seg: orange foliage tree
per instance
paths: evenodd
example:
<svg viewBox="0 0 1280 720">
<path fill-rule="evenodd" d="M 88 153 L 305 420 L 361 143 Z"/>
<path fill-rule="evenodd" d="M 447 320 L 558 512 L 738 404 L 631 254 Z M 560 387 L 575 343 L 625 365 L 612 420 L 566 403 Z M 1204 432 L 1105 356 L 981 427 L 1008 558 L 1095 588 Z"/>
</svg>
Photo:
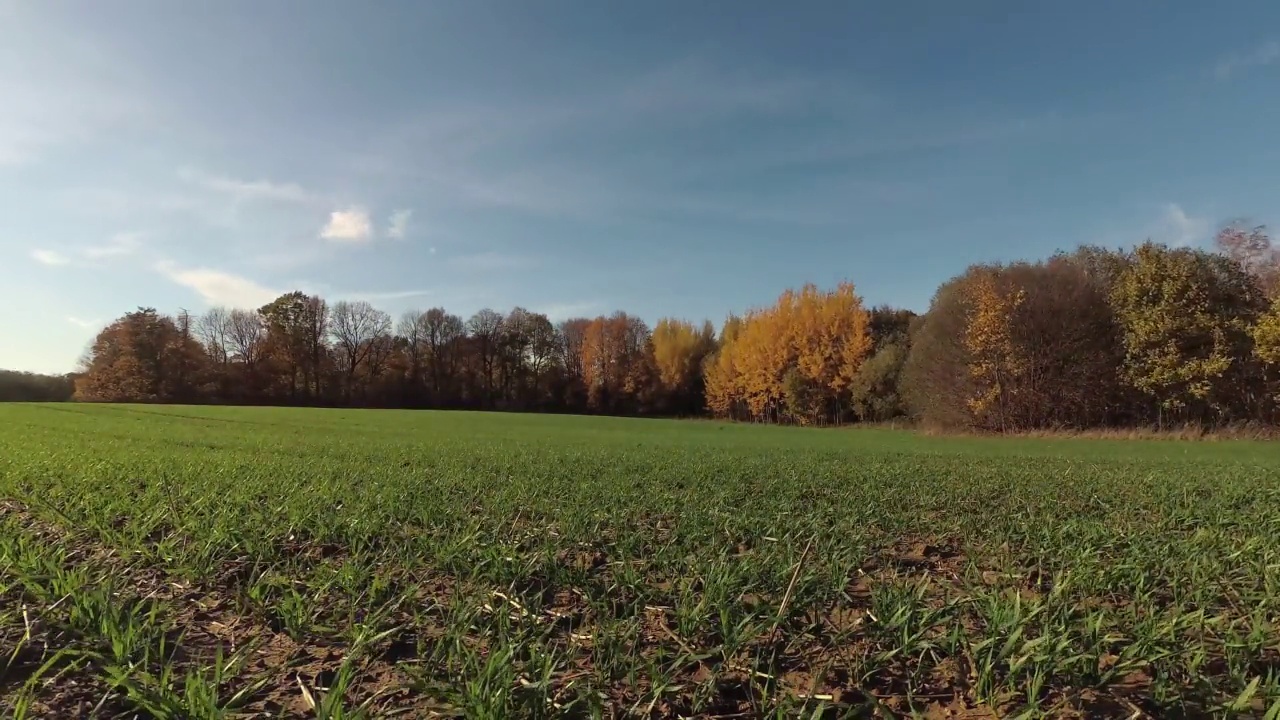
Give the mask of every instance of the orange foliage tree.
<svg viewBox="0 0 1280 720">
<path fill-rule="evenodd" d="M 654 368 L 662 391 L 664 409 L 680 413 L 691 413 L 701 410 L 703 395 L 702 368 L 704 359 L 715 350 L 715 337 L 714 330 L 709 322 L 698 328 L 688 321 L 664 317 L 655 325 L 651 338 Z"/>
<path fill-rule="evenodd" d="M 982 426 L 989 417 L 1002 431 L 1006 424 L 1006 397 L 1016 384 L 1016 380 L 1025 372 L 1026 364 L 1013 339 L 1012 322 L 1013 313 L 1023 302 L 1025 291 L 1020 288 L 1007 290 L 998 286 L 995 272 L 983 272 L 976 277 L 969 288 L 969 309 L 963 341 L 970 355 L 969 372 L 974 382 L 975 394 L 968 400 L 969 407 Z"/>
<path fill-rule="evenodd" d="M 583 382 L 587 391 L 587 402 L 591 409 L 602 412 L 616 412 L 635 409 L 647 387 L 644 381 L 651 373 L 651 362 L 647 357 L 650 350 L 648 326 L 639 318 L 620 311 L 609 317 L 600 316 L 590 321 L 583 330 L 580 349 Z"/>
<path fill-rule="evenodd" d="M 191 399 L 195 392 L 202 363 L 207 356 L 201 346 L 192 336 L 189 322 L 184 314 L 179 320 L 159 314 L 154 308 L 140 308 L 109 325 L 98 334 L 85 360 L 82 374 L 77 378 L 75 396 L 77 400 L 111 402 L 181 402 Z"/>
<path fill-rule="evenodd" d="M 750 312 L 732 329 L 734 337 L 722 341 L 720 351 L 707 365 L 707 406 L 718 415 L 729 416 L 739 407 L 751 418 L 766 421 L 788 420 L 806 424 L 840 420 L 848 404 L 850 384 L 873 346 L 868 326 L 870 318 L 852 284 L 842 283 L 835 290 L 824 292 L 809 284 L 798 292 L 786 290 L 772 307 Z"/>
</svg>

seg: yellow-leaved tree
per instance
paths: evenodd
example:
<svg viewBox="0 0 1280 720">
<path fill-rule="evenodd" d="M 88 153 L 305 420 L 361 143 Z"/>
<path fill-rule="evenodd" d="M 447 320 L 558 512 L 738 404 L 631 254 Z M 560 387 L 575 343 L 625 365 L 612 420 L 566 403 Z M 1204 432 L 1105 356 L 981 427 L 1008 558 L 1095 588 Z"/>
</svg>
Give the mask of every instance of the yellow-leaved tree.
<svg viewBox="0 0 1280 720">
<path fill-rule="evenodd" d="M 740 316 L 730 315 L 723 324 L 717 344 L 717 351 L 705 358 L 702 367 L 705 403 L 709 411 L 714 415 L 720 417 L 738 418 L 739 414 L 741 394 L 734 356 L 736 352 L 735 340 L 740 336 L 744 321 Z"/>
<path fill-rule="evenodd" d="M 1111 297 L 1123 330 L 1125 354 L 1122 374 L 1126 381 L 1156 402 L 1161 424 L 1168 413 L 1184 419 L 1205 422 L 1242 414 L 1242 368 L 1248 355 L 1249 331 L 1263 305 L 1261 289 L 1239 264 L 1224 257 L 1184 248 L 1174 249 L 1147 242 L 1135 250 L 1133 260 L 1119 277 Z"/>
<path fill-rule="evenodd" d="M 689 414 L 699 411 L 703 397 L 702 378 L 702 366 L 706 357 L 715 351 L 716 344 L 714 330 L 709 322 L 705 322 L 700 328 L 687 321 L 671 318 L 662 318 L 655 326 L 651 336 L 653 359 L 666 411 Z"/>
<path fill-rule="evenodd" d="M 852 284 L 842 283 L 833 291 L 824 292 L 809 284 L 799 291 L 785 290 L 772 307 L 751 311 L 745 317 L 727 322 L 720 341 L 720 351 L 705 364 L 707 406 L 717 415 L 729 415 L 739 408 L 753 419 L 768 421 L 786 420 L 807 425 L 841 420 L 850 400 L 849 388 L 871 349 L 870 318 Z"/>
<path fill-rule="evenodd" d="M 1026 296 L 1022 288 L 1006 289 L 1000 287 L 993 272 L 984 272 L 976 277 L 969 287 L 968 307 L 964 337 L 964 345 L 969 355 L 968 369 L 976 390 L 967 403 L 978 425 L 1003 431 L 1007 429 L 1006 399 L 1028 364 L 1012 338 L 1012 315 Z"/>
<path fill-rule="evenodd" d="M 844 282 L 831 292 L 820 292 L 814 285 L 806 285 L 796 299 L 794 320 L 797 368 L 804 379 L 820 390 L 827 413 L 839 422 L 849 399 L 849 388 L 871 349 L 870 318 L 852 284 Z"/>
<path fill-rule="evenodd" d="M 1261 316 L 1251 329 L 1255 355 L 1265 364 L 1280 366 L 1280 298 L 1273 300 L 1268 311 Z"/>
</svg>

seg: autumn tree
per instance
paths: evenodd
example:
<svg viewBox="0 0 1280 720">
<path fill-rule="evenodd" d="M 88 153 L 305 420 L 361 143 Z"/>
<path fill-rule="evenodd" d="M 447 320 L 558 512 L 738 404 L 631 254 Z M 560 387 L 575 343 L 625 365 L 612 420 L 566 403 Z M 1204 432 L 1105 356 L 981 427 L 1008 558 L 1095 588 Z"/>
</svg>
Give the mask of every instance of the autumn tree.
<svg viewBox="0 0 1280 720">
<path fill-rule="evenodd" d="M 718 414 L 729 414 L 739 407 L 754 419 L 769 421 L 787 420 L 804 423 L 839 421 L 850 398 L 851 384 L 871 348 L 869 317 L 851 284 L 843 283 L 833 291 L 823 292 L 809 284 L 798 292 L 787 290 L 772 307 L 753 311 L 726 323 L 719 353 L 706 365 L 707 405 Z"/>
<path fill-rule="evenodd" d="M 740 419 L 746 415 L 743 399 L 743 392 L 735 358 L 739 351 L 732 346 L 740 336 L 744 325 L 743 317 L 731 313 L 723 323 L 716 342 L 717 349 L 703 361 L 702 366 L 705 402 L 708 410 L 715 416 L 734 419 Z"/>
<path fill-rule="evenodd" d="M 607 411 L 611 409 L 612 401 L 612 392 L 617 389 L 614 366 L 616 362 L 616 341 L 612 336 L 613 327 L 605 316 L 600 316 L 590 321 L 584 329 L 581 352 L 583 375 L 583 382 L 587 391 L 587 402 L 590 407 L 598 411 Z"/>
<path fill-rule="evenodd" d="M 742 415 L 740 406 L 742 394 L 736 369 L 735 358 L 737 351 L 733 346 L 739 332 L 741 321 L 735 316 L 730 316 L 722 328 L 717 345 L 717 350 L 703 361 L 702 368 L 704 387 L 704 398 L 707 408 L 713 415 L 724 418 L 738 419 Z"/>
<path fill-rule="evenodd" d="M 97 335 L 85 360 L 83 370 L 76 383 L 76 400 L 119 402 L 172 402 L 191 399 L 190 381 L 195 369 L 194 364 L 202 355 L 201 349 L 189 332 L 172 318 L 160 314 L 153 308 L 140 308 L 107 326 Z"/>
<path fill-rule="evenodd" d="M 1277 419 L 1277 410 L 1280 405 L 1280 297 L 1273 299 L 1266 311 L 1259 316 L 1250 329 L 1250 335 L 1254 345 L 1253 349 L 1254 357 L 1259 366 L 1258 383 L 1264 402 L 1260 419 L 1273 422 Z"/>
<path fill-rule="evenodd" d="M 1243 399 L 1240 392 L 1246 370 L 1244 361 L 1250 354 L 1249 328 L 1264 306 L 1260 288 L 1238 263 L 1223 257 L 1188 249 L 1172 249 L 1148 242 L 1136 249 L 1132 265 L 1121 276 L 1112 295 L 1123 330 L 1124 354 L 1123 378 L 1155 402 L 1161 423 L 1169 414 L 1182 420 L 1215 421 L 1239 414 Z"/>
<path fill-rule="evenodd" d="M 716 344 L 715 331 L 710 322 L 704 322 L 700 328 L 689 322 L 673 318 L 662 318 L 654 327 L 651 338 L 654 366 L 663 396 L 662 402 L 665 411 L 686 414 L 698 412 L 703 405 L 704 387 L 702 366 L 706 357 L 715 351 Z"/>
<path fill-rule="evenodd" d="M 300 379 L 304 393 L 316 398 L 321 397 L 324 362 L 327 358 L 326 340 L 329 316 L 327 305 L 321 298 L 296 291 L 281 296 L 259 310 L 266 328 L 269 351 L 278 358 L 286 369 L 290 398 L 297 398 Z"/>
<path fill-rule="evenodd" d="M 967 402 L 980 427 L 993 423 L 1002 431 L 1007 428 L 1007 397 L 1016 391 L 1021 375 L 1027 371 L 1027 364 L 1020 349 L 1014 343 L 1012 326 L 1014 312 L 1026 297 L 1023 288 L 1000 288 L 995 272 L 980 272 L 968 287 L 968 310 L 963 342 L 969 358 L 968 366 L 975 390 Z"/>
<path fill-rule="evenodd" d="M 618 412 L 637 409 L 636 403 L 651 383 L 651 367 L 645 356 L 649 348 L 649 329 L 641 319 L 619 311 L 609 317 L 600 316 L 589 322 L 583 329 L 581 352 L 583 382 L 587 392 L 587 404 L 591 409 L 601 412 Z"/>
<path fill-rule="evenodd" d="M 1147 244 L 1127 252 L 1086 246 L 1039 261 L 972 267 L 940 286 L 924 316 L 884 306 L 866 310 L 851 284 L 824 291 L 811 284 L 782 293 L 772 305 L 727 318 L 717 336 L 712 327 L 664 317 L 651 331 L 639 317 L 623 312 L 553 324 L 545 315 L 517 307 L 505 313 L 484 309 L 466 321 L 440 308 L 403 314 L 392 331 L 390 316 L 366 302 L 338 302 L 331 308 L 319 297 L 289 292 L 256 311 L 212 308 L 198 317 L 140 308 L 102 329 L 88 352 L 74 386 L 78 399 L 159 402 L 347 403 L 365 406 L 504 408 L 632 413 L 710 413 L 735 419 L 806 424 L 894 418 L 906 413 L 926 424 L 951 429 L 1081 428 L 1176 420 L 1209 423 L 1276 418 L 1280 402 L 1280 301 L 1266 302 L 1266 291 L 1275 292 L 1277 255 L 1263 229 L 1232 226 L 1219 234 L 1216 254 Z"/>
<path fill-rule="evenodd" d="M 1260 316 L 1251 329 L 1251 335 L 1255 345 L 1254 350 L 1256 356 L 1264 363 L 1280 366 L 1280 298 L 1272 301 L 1268 310 Z"/>
<path fill-rule="evenodd" d="M 774 307 L 748 312 L 743 318 L 743 324 L 736 338 L 729 346 L 738 397 L 752 419 L 774 422 L 784 419 L 783 410 L 786 404 L 786 375 L 796 364 L 796 344 L 793 337 L 795 330 L 795 292 L 788 290 L 781 295 Z"/>
<path fill-rule="evenodd" d="M 788 321 L 794 326 L 790 335 L 796 348 L 796 365 L 801 375 L 818 388 L 817 395 L 822 398 L 817 412 L 838 422 L 842 421 L 843 409 L 848 403 L 850 386 L 871 349 L 870 318 L 852 284 L 844 282 L 833 291 L 824 293 L 812 285 L 806 285 L 795 299 L 794 314 Z"/>
<path fill-rule="evenodd" d="M 1001 271 L 1009 287 L 1021 290 L 1023 299 L 1013 314 L 1013 340 L 1026 366 L 1006 402 L 1007 421 L 1016 429 L 1046 428 L 1050 429 L 1094 427 L 1129 422 L 1135 415 L 1127 415 L 1123 405 L 1131 402 L 1119 375 L 1123 354 L 1121 328 L 1110 301 L 1109 288 L 1069 257 L 1057 256 L 1043 262 L 1011 264 Z"/>
<path fill-rule="evenodd" d="M 1122 355 L 1119 325 L 1109 299 L 1110 284 L 1125 264 L 1121 256 L 1090 250 L 1079 256 L 1062 254 L 1040 263 L 975 266 L 944 284 L 936 294 L 928 313 L 915 324 L 900 386 L 909 409 L 923 424 L 948 429 L 1019 430 L 1104 425 L 1124 416 L 1117 406 L 1123 399 L 1118 372 Z"/>
</svg>

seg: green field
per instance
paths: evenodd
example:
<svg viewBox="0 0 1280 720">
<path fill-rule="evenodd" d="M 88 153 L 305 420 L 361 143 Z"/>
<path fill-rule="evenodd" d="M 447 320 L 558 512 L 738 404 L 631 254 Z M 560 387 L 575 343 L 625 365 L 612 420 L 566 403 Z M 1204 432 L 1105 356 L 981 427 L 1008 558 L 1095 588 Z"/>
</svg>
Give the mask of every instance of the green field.
<svg viewBox="0 0 1280 720">
<path fill-rule="evenodd" d="M 903 717 L 1078 716 L 1085 717 L 1280 716 L 1280 446 L 1266 443 L 932 438 L 899 431 L 798 429 L 696 422 L 464 413 L 71 405 L 0 405 L 0 705 L 25 717 L 385 717 Z"/>
</svg>

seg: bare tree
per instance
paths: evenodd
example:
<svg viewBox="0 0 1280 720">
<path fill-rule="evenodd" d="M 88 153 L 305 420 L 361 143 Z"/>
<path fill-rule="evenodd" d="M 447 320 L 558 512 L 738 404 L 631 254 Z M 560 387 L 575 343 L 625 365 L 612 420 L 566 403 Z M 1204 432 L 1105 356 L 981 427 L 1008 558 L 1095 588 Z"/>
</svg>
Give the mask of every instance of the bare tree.
<svg viewBox="0 0 1280 720">
<path fill-rule="evenodd" d="M 532 313 L 528 318 L 528 342 L 525 359 L 535 377 L 539 377 L 549 370 L 555 361 L 559 344 L 559 340 L 556 329 L 547 316 L 541 313 Z"/>
<path fill-rule="evenodd" d="M 308 358 L 308 369 L 314 384 L 314 397 L 322 397 L 322 387 L 321 383 L 324 357 L 329 350 L 325 342 L 330 315 L 326 301 L 318 296 L 307 296 L 303 304 L 302 325 L 304 345 Z"/>
<path fill-rule="evenodd" d="M 405 340 L 405 353 L 408 364 L 409 376 L 411 383 L 417 383 L 419 379 L 423 356 L 423 312 L 415 309 L 404 312 L 396 323 L 395 334 Z"/>
<path fill-rule="evenodd" d="M 1275 248 L 1264 226 L 1247 228 L 1237 222 L 1224 228 L 1215 236 L 1215 245 L 1220 253 L 1239 263 L 1246 272 L 1256 278 L 1261 288 L 1270 298 L 1280 293 L 1280 249 Z"/>
<path fill-rule="evenodd" d="M 524 394 L 528 372 L 526 360 L 532 335 L 532 313 L 521 307 L 515 307 L 502 322 L 498 335 L 498 363 L 503 398 L 508 400 L 517 399 L 513 396 Z"/>
<path fill-rule="evenodd" d="M 467 323 L 467 328 L 475 344 L 481 367 L 486 403 L 491 403 L 493 399 L 494 371 L 500 348 L 500 336 L 505 318 L 493 309 L 486 308 L 477 312 Z"/>
<path fill-rule="evenodd" d="M 368 342 L 369 348 L 365 363 L 365 367 L 370 380 L 375 380 L 381 376 L 385 370 L 390 359 L 396 348 L 395 338 L 390 333 L 382 333 Z"/>
<path fill-rule="evenodd" d="M 435 403 L 440 404 L 446 382 L 452 383 L 456 374 L 457 346 L 465 331 L 464 324 L 460 317 L 449 313 L 442 308 L 432 308 L 418 317 L 418 332 L 424 345 L 425 359 L 429 364 Z"/>
<path fill-rule="evenodd" d="M 210 357 L 217 365 L 225 367 L 230 362 L 231 338 L 231 313 L 227 308 L 219 306 L 209 309 L 195 321 L 194 333 L 206 350 Z"/>
<path fill-rule="evenodd" d="M 390 316 L 365 301 L 348 302 L 340 301 L 332 307 L 330 333 L 334 341 L 341 370 L 345 378 L 344 391 L 350 400 L 357 369 L 368 360 L 374 351 L 376 343 L 389 336 L 391 329 Z"/>
<path fill-rule="evenodd" d="M 260 314 L 253 310 L 234 309 L 229 312 L 226 327 L 226 339 L 229 355 L 233 358 L 238 358 L 249 369 L 254 368 L 262 356 L 266 330 Z"/>
</svg>

